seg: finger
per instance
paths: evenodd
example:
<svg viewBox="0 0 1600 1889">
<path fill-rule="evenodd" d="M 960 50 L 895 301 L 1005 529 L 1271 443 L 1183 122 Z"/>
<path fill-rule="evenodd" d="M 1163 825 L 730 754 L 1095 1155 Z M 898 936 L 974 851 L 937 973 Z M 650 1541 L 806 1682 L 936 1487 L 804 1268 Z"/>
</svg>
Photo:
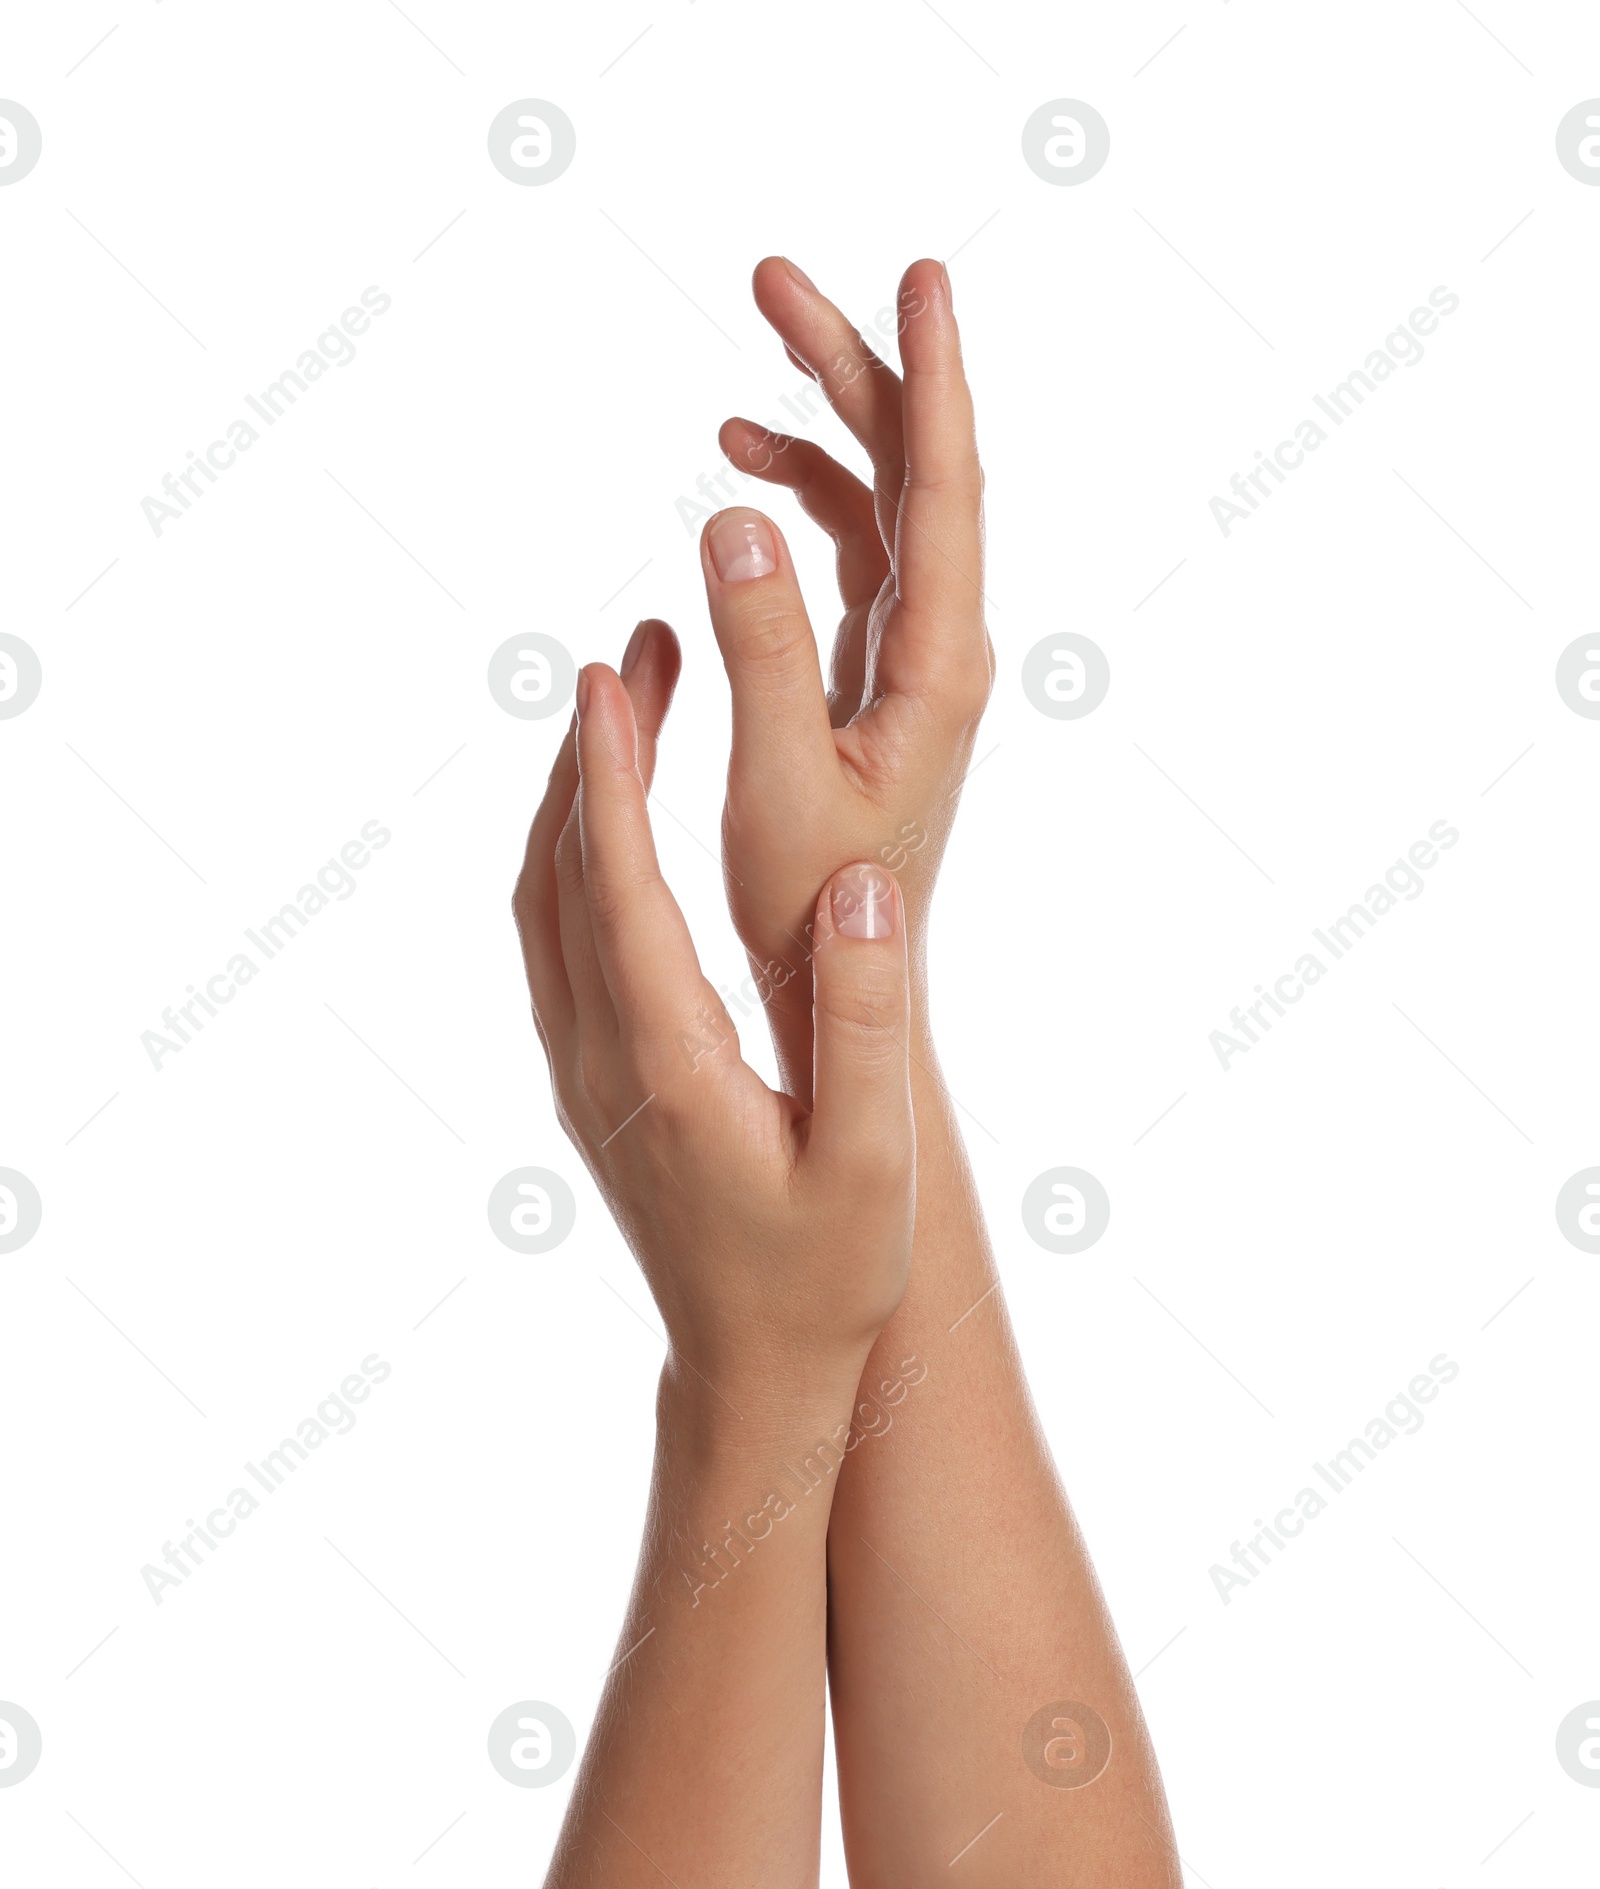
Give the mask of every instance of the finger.
<svg viewBox="0 0 1600 1889">
<path fill-rule="evenodd" d="M 513 901 L 536 1016 L 548 1046 L 570 1035 L 576 1010 L 561 944 L 555 858 L 557 844 L 571 814 L 579 780 L 574 716 L 552 766 L 546 792 L 532 823 Z M 681 665 L 681 651 L 669 625 L 649 618 L 635 628 L 620 665 L 638 719 L 641 767 L 646 784 L 652 778 L 659 733 L 669 708 Z"/>
<path fill-rule="evenodd" d="M 850 321 L 793 264 L 780 257 L 768 257 L 758 264 L 753 278 L 755 301 L 792 356 L 804 363 L 847 428 L 864 447 L 872 460 L 877 515 L 885 545 L 892 546 L 896 511 L 904 478 L 900 379 L 868 345 Z"/>
<path fill-rule="evenodd" d="M 554 863 L 555 843 L 570 811 L 577 781 L 574 715 L 552 766 L 543 798 L 530 826 L 522 865 L 513 896 L 513 910 L 521 944 L 535 1019 L 547 1048 L 553 1050 L 570 1035 L 575 1010 L 560 943 Z"/>
<path fill-rule="evenodd" d="M 815 443 L 770 430 L 737 416 L 726 421 L 718 434 L 720 447 L 735 467 L 753 477 L 794 491 L 807 515 L 835 542 L 840 593 L 845 606 L 873 602 L 890 570 L 889 556 L 876 529 L 871 489 Z"/>
<path fill-rule="evenodd" d="M 900 348 L 905 375 L 904 430 L 906 474 L 895 560 L 899 620 L 877 656 L 877 677 L 886 688 L 919 696 L 954 690 L 960 696 L 981 677 L 987 696 L 988 660 L 982 617 L 981 481 L 971 397 L 964 372 L 947 274 L 940 263 L 924 260 L 912 264 L 903 277 L 900 294 Z"/>
<path fill-rule="evenodd" d="M 704 987 L 697 956 L 680 908 L 660 872 L 638 760 L 637 728 L 630 699 L 611 670 L 595 663 L 580 675 L 578 748 L 582 787 L 577 801 L 582 840 L 584 896 L 595 957 L 617 1020 L 627 1030 L 662 1038 L 686 1028 Z"/>
<path fill-rule="evenodd" d="M 810 770 L 835 767 L 837 761 L 815 641 L 783 536 L 765 515 L 747 508 L 731 508 L 710 519 L 702 535 L 701 552 L 711 618 L 728 675 L 733 699 L 732 765 L 735 770 L 771 782 L 775 792 L 789 789 Z"/>
<path fill-rule="evenodd" d="M 815 926 L 813 1111 L 807 1147 L 810 1156 L 848 1172 L 898 1173 L 914 1147 L 907 1028 L 909 1006 L 907 954 L 903 908 L 893 876 L 874 864 L 858 863 L 836 872 L 818 900 Z"/>
<path fill-rule="evenodd" d="M 648 619 L 638 624 L 622 657 L 619 673 L 633 706 L 638 731 L 640 772 L 647 791 L 653 780 L 660 732 L 669 710 L 681 671 L 681 652 L 677 637 L 665 621 Z"/>
<path fill-rule="evenodd" d="M 555 846 L 554 869 L 559 946 L 572 997 L 576 1037 L 581 1044 L 610 1045 L 617 1037 L 618 1021 L 600 963 L 589 910 L 582 833 L 583 787 L 580 756 L 578 762 L 580 777 L 568 816 Z M 584 693 L 586 672 L 580 669 L 578 683 L 579 697 Z"/>
<path fill-rule="evenodd" d="M 771 431 L 741 417 L 725 421 L 718 441 L 731 463 L 749 475 L 794 490 L 804 511 L 829 534 L 835 545 L 837 580 L 844 609 L 829 664 L 829 713 L 833 727 L 845 726 L 861 708 L 866 678 L 869 613 L 890 573 L 890 561 L 876 522 L 872 492 L 863 482 L 816 444 Z"/>
</svg>

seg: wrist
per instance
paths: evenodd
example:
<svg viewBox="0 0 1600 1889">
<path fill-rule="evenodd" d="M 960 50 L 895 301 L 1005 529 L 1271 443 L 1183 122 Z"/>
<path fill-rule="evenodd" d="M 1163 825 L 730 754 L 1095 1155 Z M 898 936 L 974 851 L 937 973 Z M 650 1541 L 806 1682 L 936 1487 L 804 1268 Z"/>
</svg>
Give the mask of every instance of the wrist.
<svg viewBox="0 0 1600 1889">
<path fill-rule="evenodd" d="M 658 1430 L 679 1440 L 687 1452 L 702 1463 L 757 1463 L 848 1427 L 860 1378 L 872 1348 L 865 1340 L 819 1359 L 808 1353 L 802 1370 L 791 1359 L 766 1371 L 746 1364 L 738 1373 L 724 1370 L 703 1371 L 674 1349 L 662 1367 L 657 1396 Z"/>
<path fill-rule="evenodd" d="M 661 1495 L 662 1546 L 677 1575 L 663 1586 L 694 1608 L 705 1604 L 739 1574 L 729 1591 L 753 1602 L 765 1589 L 765 1579 L 740 1571 L 753 1568 L 783 1579 L 810 1562 L 820 1592 L 827 1531 L 841 1467 L 858 1440 L 849 1418 L 854 1391 L 760 1399 L 746 1391 L 736 1410 L 669 1360 L 662 1373 L 657 1401 L 656 1486 Z"/>
</svg>

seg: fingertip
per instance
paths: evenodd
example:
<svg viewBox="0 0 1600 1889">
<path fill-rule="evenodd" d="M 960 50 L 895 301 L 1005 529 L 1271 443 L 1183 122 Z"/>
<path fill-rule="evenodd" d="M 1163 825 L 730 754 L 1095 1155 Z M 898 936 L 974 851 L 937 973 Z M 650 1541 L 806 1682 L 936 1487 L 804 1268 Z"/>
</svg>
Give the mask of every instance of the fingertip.
<svg viewBox="0 0 1600 1889">
<path fill-rule="evenodd" d="M 765 437 L 767 430 L 755 422 L 741 416 L 731 416 L 722 423 L 717 436 L 719 448 L 730 461 L 750 457 L 761 440 Z"/>
<path fill-rule="evenodd" d="M 797 289 L 805 294 L 814 296 L 820 293 L 813 281 L 794 261 L 780 254 L 773 254 L 760 259 L 752 273 L 752 287 L 758 300 L 763 292 L 781 288 Z"/>
<path fill-rule="evenodd" d="M 794 436 L 773 429 L 739 415 L 725 422 L 718 435 L 719 446 L 730 463 L 747 476 L 787 484 L 780 462 L 798 442 Z"/>
<path fill-rule="evenodd" d="M 909 264 L 903 274 L 901 282 L 902 293 L 909 289 L 916 289 L 930 295 L 944 293 L 948 288 L 948 276 L 945 264 L 936 258 L 922 257 Z"/>
<path fill-rule="evenodd" d="M 771 518 L 751 507 L 739 506 L 725 509 L 708 520 L 702 535 L 702 559 L 708 574 L 724 585 L 737 584 L 774 574 L 782 565 L 782 538 Z"/>
<path fill-rule="evenodd" d="M 817 915 L 819 934 L 867 942 L 892 939 L 903 934 L 903 908 L 898 884 L 893 875 L 875 862 L 859 861 L 843 867 L 830 878 L 819 896 Z"/>
<path fill-rule="evenodd" d="M 633 719 L 631 699 L 617 672 L 604 662 L 593 662 L 579 669 L 575 693 L 581 753 L 584 730 L 589 727 L 602 731 L 622 718 L 631 726 Z"/>
<path fill-rule="evenodd" d="M 945 265 L 935 259 L 923 258 L 912 263 L 903 274 L 898 296 L 899 340 L 903 358 L 908 347 L 916 348 L 916 338 L 926 335 L 935 344 L 943 338 L 951 347 L 957 344 L 950 282 Z"/>
<path fill-rule="evenodd" d="M 815 1004 L 814 1117 L 820 1131 L 819 1152 L 859 1172 L 865 1163 L 877 1174 L 910 1151 L 911 1105 L 906 1022 L 909 1008 L 908 962 L 898 889 L 893 877 L 881 865 L 857 860 L 831 875 L 819 898 L 813 959 Z"/>
<path fill-rule="evenodd" d="M 806 274 L 787 258 L 774 256 L 762 259 L 752 275 L 752 292 L 758 310 L 783 340 L 789 359 L 801 371 L 814 378 L 814 370 L 797 351 L 793 337 L 797 326 L 803 328 L 821 312 L 826 313 L 832 305 Z"/>
<path fill-rule="evenodd" d="M 771 321 L 773 309 L 795 294 L 797 286 L 784 258 L 773 254 L 759 261 L 752 273 L 751 284 L 753 297 L 759 310 Z"/>
<path fill-rule="evenodd" d="M 630 676 L 644 652 L 649 639 L 652 625 L 650 620 L 641 620 L 635 627 L 623 652 L 618 673 L 624 681 Z"/>
<path fill-rule="evenodd" d="M 661 670 L 669 691 L 675 686 L 682 666 L 682 652 L 681 643 L 671 625 L 660 619 L 653 619 L 650 624 L 650 652 Z"/>
<path fill-rule="evenodd" d="M 797 351 L 791 337 L 795 321 L 809 306 L 824 300 L 810 279 L 785 257 L 774 255 L 762 258 L 752 273 L 752 292 L 757 308 L 782 339 L 787 358 L 798 371 L 810 378 L 816 378 L 813 368 Z"/>
</svg>

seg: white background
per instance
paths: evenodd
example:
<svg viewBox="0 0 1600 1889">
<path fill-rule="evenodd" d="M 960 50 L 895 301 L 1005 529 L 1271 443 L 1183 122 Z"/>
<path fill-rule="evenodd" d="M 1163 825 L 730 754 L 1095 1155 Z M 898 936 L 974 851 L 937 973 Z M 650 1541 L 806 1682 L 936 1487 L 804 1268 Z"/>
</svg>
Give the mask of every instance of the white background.
<svg viewBox="0 0 1600 1889">
<path fill-rule="evenodd" d="M 554 1121 L 507 908 L 526 823 L 564 720 L 514 721 L 485 688 L 488 655 L 529 628 L 612 662 L 642 613 L 677 624 L 687 664 L 659 775 L 660 849 L 717 981 L 742 976 L 714 861 L 728 708 L 691 536 L 678 516 L 732 411 L 775 422 L 798 381 L 748 300 L 750 265 L 784 251 L 865 321 L 916 255 L 949 256 L 986 459 L 997 689 L 945 872 L 935 951 L 939 1025 L 1036 1392 L 1146 1701 L 1191 1882 L 1224 1889 L 1371 1883 L 1400 1889 L 1592 1882 L 1599 1801 L 1556 1764 L 1556 1724 L 1600 1689 L 1594 1510 L 1596 1265 L 1556 1228 L 1556 1189 L 1597 1155 L 1593 800 L 1600 729 L 1558 698 L 1555 658 L 1593 625 L 1599 199 L 1555 161 L 1557 120 L 1600 89 L 1600 18 L 1579 6 L 1178 1 L 1116 9 L 675 3 L 590 8 L 109 0 L 13 12 L 0 82 L 44 127 L 38 169 L 0 195 L 6 395 L 2 627 L 40 653 L 43 693 L 0 731 L 8 908 L 1 1159 L 39 1187 L 43 1229 L 0 1263 L 1 1691 L 43 1726 L 44 1762 L 0 1803 L 0 1857 L 18 1885 L 507 1884 L 537 1880 L 571 1786 L 515 1791 L 486 1762 L 489 1720 L 531 1697 L 588 1726 L 632 1574 L 661 1349 L 640 1278 Z M 358 1417 L 158 1608 L 139 1572 L 373 1351 L 394 1367 Z M 158 1074 L 139 1039 L 371 819 L 394 834 L 338 902 Z M 1401 907 L 1225 1074 L 1207 1038 L 1441 818 L 1462 836 Z M 1460 1377 L 1277 1563 L 1224 1606 L 1208 1573 L 1441 1351 Z M 1261 510 L 1224 539 L 1207 507 L 1442 284 L 1461 307 Z M 188 514 L 156 538 L 139 509 L 372 284 L 393 308 Z M 515 188 L 486 159 L 488 121 L 526 96 L 554 99 L 577 125 L 577 162 L 549 188 Z M 1111 1230 L 1083 1256 L 1045 1254 L 1018 1216 L 1026 1183 L 1061 1163 L 1089 1168 L 1111 1194 Z M 1021 161 L 1023 120 L 1058 96 L 1088 99 L 1111 125 L 1111 161 L 1081 188 L 1051 188 Z M 483 1210 L 494 1181 L 529 1162 L 571 1179 L 578 1230 L 540 1259 L 499 1245 Z M 1024 653 L 1061 628 L 1100 643 L 1113 686 L 1092 717 L 1049 721 L 1018 686 Z M 829 558 L 780 493 L 819 622 L 829 620 Z"/>
</svg>

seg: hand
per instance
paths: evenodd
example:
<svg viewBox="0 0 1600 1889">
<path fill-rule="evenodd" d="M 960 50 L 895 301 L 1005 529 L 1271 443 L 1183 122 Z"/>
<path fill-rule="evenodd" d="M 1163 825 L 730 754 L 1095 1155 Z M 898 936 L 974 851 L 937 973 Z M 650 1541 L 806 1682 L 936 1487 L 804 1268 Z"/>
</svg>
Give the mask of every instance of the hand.
<svg viewBox="0 0 1600 1889">
<path fill-rule="evenodd" d="M 913 1216 L 914 1141 L 906 1048 L 907 932 L 894 879 L 869 863 L 845 867 L 809 899 L 815 1018 L 814 1107 L 772 1090 L 739 1057 L 736 1034 L 715 988 L 703 977 L 681 911 L 659 872 L 646 806 L 647 780 L 678 665 L 676 642 L 664 624 L 643 624 L 623 663 L 627 681 L 599 663 L 579 673 L 578 711 L 533 824 L 514 901 L 537 1023 L 549 1061 L 560 1115 L 637 1257 L 664 1318 L 675 1358 L 733 1408 L 795 1383 L 797 1359 L 850 1402 L 863 1359 L 906 1286 Z"/>
<path fill-rule="evenodd" d="M 935 878 L 993 677 L 993 652 L 983 621 L 981 475 L 947 274 L 938 262 L 918 261 L 906 271 L 897 301 L 903 383 L 804 276 L 781 258 L 768 258 L 754 272 L 755 298 L 795 364 L 813 377 L 873 463 L 870 487 L 817 446 L 733 418 L 720 431 L 722 449 L 740 470 L 795 491 L 803 508 L 835 541 L 843 613 L 834 645 L 829 689 L 823 690 L 817 647 L 783 536 L 763 514 L 742 507 L 723 512 L 706 525 L 701 548 L 711 616 L 733 691 L 733 739 L 723 831 L 730 906 L 769 1009 L 786 1075 L 803 1099 L 810 1054 L 806 924 L 818 884 L 847 859 L 871 860 L 890 870 L 904 890 L 915 967 Z"/>
</svg>

